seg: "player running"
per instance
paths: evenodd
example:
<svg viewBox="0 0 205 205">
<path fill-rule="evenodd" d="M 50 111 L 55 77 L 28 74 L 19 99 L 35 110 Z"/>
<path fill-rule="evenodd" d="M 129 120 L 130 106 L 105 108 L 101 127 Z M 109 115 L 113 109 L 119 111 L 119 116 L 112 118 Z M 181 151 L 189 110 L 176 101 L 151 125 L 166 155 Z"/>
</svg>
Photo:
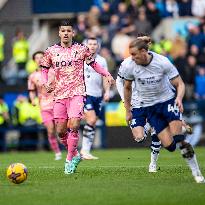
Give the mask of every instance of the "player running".
<svg viewBox="0 0 205 205">
<path fill-rule="evenodd" d="M 30 75 L 28 79 L 28 85 L 29 95 L 31 102 L 33 106 L 36 106 L 36 97 L 38 97 L 40 105 L 41 112 L 43 123 L 47 129 L 48 139 L 51 149 L 54 151 L 55 155 L 55 160 L 59 160 L 63 157 L 62 156 L 57 139 L 55 130 L 53 114 L 53 110 L 54 100 L 53 102 L 54 97 L 53 92 L 49 93 L 48 94 L 46 90 L 42 83 L 41 76 L 41 72 L 40 63 L 43 57 L 44 53 L 42 51 L 38 51 L 33 54 L 33 59 L 36 63 L 38 65 L 38 69 L 31 74 Z M 49 72 L 53 72 L 52 70 Z"/>
<path fill-rule="evenodd" d="M 86 99 L 84 111 L 84 115 L 86 123 L 83 130 L 83 136 L 81 152 L 82 158 L 87 160 L 92 159 L 98 159 L 98 157 L 93 156 L 90 152 L 94 140 L 95 134 L 95 129 L 97 120 L 101 117 L 101 111 L 103 100 L 108 103 L 109 99 L 109 96 L 110 86 L 107 82 L 106 79 L 99 74 L 90 66 L 85 63 L 84 64 L 85 83 L 86 85 Z M 96 38 L 90 38 L 86 39 L 85 44 L 89 49 L 89 50 L 92 54 L 94 59 L 98 63 L 107 71 L 108 69 L 106 59 L 99 55 L 98 53 L 100 46 L 100 44 Z"/>
<path fill-rule="evenodd" d="M 55 80 L 54 95 L 55 102 L 54 105 L 54 116 L 57 133 L 61 140 L 68 150 L 68 154 L 66 159 L 64 174 L 70 174 L 75 172 L 78 164 L 81 160 L 81 157 L 77 149 L 79 138 L 79 131 L 80 123 L 83 113 L 85 94 L 84 67 L 84 61 L 93 68 L 97 72 L 102 75 L 105 76 L 109 83 L 112 83 L 114 81 L 112 77 L 109 72 L 102 68 L 94 59 L 88 48 L 84 45 L 72 42 L 72 39 L 74 35 L 73 28 L 69 21 L 63 21 L 59 26 L 59 31 L 60 43 L 54 45 L 48 48 L 45 53 L 43 59 L 41 63 L 43 79 L 44 79 L 44 84 L 48 92 L 51 90 L 50 82 L 48 80 L 48 71 L 52 66 L 54 69 Z M 69 130 L 67 129 L 67 125 L 69 125 Z"/>
<path fill-rule="evenodd" d="M 150 148 L 151 148 L 151 158 L 149 166 L 149 172 L 157 172 L 157 162 L 161 146 L 161 142 L 158 138 L 156 134 L 155 130 L 153 130 L 148 122 L 147 122 L 145 126 L 144 127 L 144 138 L 139 140 L 138 143 L 142 142 L 146 139 L 148 135 L 151 136 L 152 140 Z M 121 76 L 124 76 L 126 71 L 127 70 L 124 70 L 122 66 L 119 68 L 118 75 L 116 81 L 116 86 L 120 96 L 123 102 L 124 102 L 124 78 Z M 183 121 L 183 132 L 189 134 L 191 134 L 192 130 L 190 126 L 185 123 L 185 121 Z M 137 38 L 140 39 L 148 38 L 147 37 L 147 35 L 143 34 L 139 34 Z M 132 89 L 134 89 L 135 83 L 132 83 Z M 149 43 L 149 47 L 151 44 L 151 40 Z M 172 85 L 172 89 L 174 89 L 173 87 Z M 171 84 L 170 85 L 171 87 Z"/>
<path fill-rule="evenodd" d="M 147 137 L 149 135 L 151 136 L 152 140 L 150 148 L 151 148 L 151 159 L 148 170 L 150 173 L 157 172 L 157 162 L 159 154 L 161 147 L 161 143 L 157 136 L 155 131 L 151 129 L 151 127 L 149 123 L 147 122 L 144 127 L 144 133 L 143 138 L 135 140 L 139 143 L 144 142 L 144 141 Z M 124 103 L 124 77 L 121 77 L 125 75 L 126 70 L 121 66 L 119 69 L 118 74 L 116 81 L 116 86 L 122 100 Z M 134 91 L 134 83 L 132 83 L 132 88 Z"/>
<path fill-rule="evenodd" d="M 150 40 L 148 37 L 144 39 L 139 39 L 137 38 L 130 43 L 129 48 L 131 56 L 123 61 L 121 65 L 127 71 L 123 76 L 125 80 L 124 88 L 124 92 L 126 115 L 127 122 L 131 122 L 130 126 L 132 129 L 133 137 L 138 141 L 144 137 L 144 126 L 147 120 L 155 130 L 158 137 L 163 145 L 168 151 L 173 152 L 176 148 L 176 144 L 178 144 L 182 154 L 191 170 L 195 180 L 198 183 L 205 183 L 205 180 L 199 168 L 193 148 L 190 144 L 184 141 L 185 137 L 182 133 L 182 127 L 181 114 L 183 111 L 183 106 L 182 101 L 185 90 L 184 84 L 177 70 L 171 62 L 164 56 L 148 51 Z M 175 93 L 170 86 L 170 82 L 176 89 L 177 94 L 175 98 Z M 132 80 L 135 84 L 134 90 L 132 90 Z"/>
</svg>

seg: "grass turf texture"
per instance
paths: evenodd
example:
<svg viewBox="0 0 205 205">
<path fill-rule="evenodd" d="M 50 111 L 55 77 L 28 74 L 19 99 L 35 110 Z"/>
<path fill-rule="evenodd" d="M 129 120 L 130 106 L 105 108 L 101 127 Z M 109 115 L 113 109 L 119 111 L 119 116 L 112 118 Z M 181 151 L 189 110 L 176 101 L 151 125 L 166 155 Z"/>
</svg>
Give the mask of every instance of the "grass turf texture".
<svg viewBox="0 0 205 205">
<path fill-rule="evenodd" d="M 190 204 L 201 205 L 205 204 L 205 184 L 196 184 L 185 162 L 181 157 L 178 151 L 174 153 L 170 153 L 162 149 L 158 162 L 160 169 L 157 173 L 148 173 L 148 166 L 150 159 L 150 153 L 149 149 L 118 149 L 114 150 L 108 150 L 96 151 L 93 153 L 101 159 L 90 161 L 83 161 L 79 166 L 76 174 L 70 175 L 63 174 L 64 160 L 58 161 L 53 161 L 54 155 L 50 152 L 40 152 L 12 153 L 0 154 L 0 204 L 13 205 L 48 205 L 46 204 L 58 205 L 77 204 L 81 205 L 90 204 L 109 205 L 114 204 L 119 205 L 124 204 L 128 205 L 135 204 L 143 205 L 146 204 L 159 205 L 164 204 L 169 205 L 173 204 L 188 205 Z M 28 179 L 24 183 L 17 185 L 10 183 L 6 177 L 6 167 L 15 162 L 22 162 L 28 167 Z M 205 148 L 197 148 L 196 151 L 203 174 L 205 175 Z"/>
</svg>

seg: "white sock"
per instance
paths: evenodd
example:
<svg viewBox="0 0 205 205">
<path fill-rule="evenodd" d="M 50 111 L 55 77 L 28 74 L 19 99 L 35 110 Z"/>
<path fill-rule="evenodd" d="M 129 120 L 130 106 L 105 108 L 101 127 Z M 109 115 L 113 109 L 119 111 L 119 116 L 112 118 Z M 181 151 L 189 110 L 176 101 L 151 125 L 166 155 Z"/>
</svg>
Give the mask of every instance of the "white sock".
<svg viewBox="0 0 205 205">
<path fill-rule="evenodd" d="M 193 177 L 194 176 L 198 176 L 202 175 L 200 170 L 199 167 L 196 157 L 195 153 L 194 156 L 190 159 L 185 159 L 188 165 L 192 172 Z"/>
<path fill-rule="evenodd" d="M 153 152 L 155 153 L 151 152 L 151 162 L 152 164 L 156 164 L 157 162 L 159 153 Z"/>
<path fill-rule="evenodd" d="M 90 152 L 92 145 L 92 141 L 87 137 L 83 137 L 82 144 L 82 148 L 80 149 L 88 153 Z"/>
</svg>

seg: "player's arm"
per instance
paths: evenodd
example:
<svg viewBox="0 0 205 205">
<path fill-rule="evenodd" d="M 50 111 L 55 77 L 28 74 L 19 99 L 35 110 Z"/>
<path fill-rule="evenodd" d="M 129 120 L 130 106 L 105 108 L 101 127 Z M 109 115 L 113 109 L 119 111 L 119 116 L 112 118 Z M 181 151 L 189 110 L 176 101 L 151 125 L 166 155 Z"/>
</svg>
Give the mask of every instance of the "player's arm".
<svg viewBox="0 0 205 205">
<path fill-rule="evenodd" d="M 129 80 L 125 80 L 124 83 L 124 104 L 126 111 L 126 120 L 129 125 L 130 120 L 132 119 L 131 108 L 131 104 L 132 88 L 132 81 Z"/>
<path fill-rule="evenodd" d="M 47 49 L 44 54 L 43 58 L 40 64 L 41 69 L 42 79 L 43 84 L 46 84 L 48 80 L 48 74 L 49 70 L 52 65 L 51 55 L 49 49 Z"/>
<path fill-rule="evenodd" d="M 45 87 L 47 91 L 47 92 L 51 92 L 52 91 L 51 88 L 51 82 L 50 82 L 48 77 L 49 69 L 51 68 L 52 64 L 51 55 L 49 49 L 47 49 L 44 54 L 43 58 L 40 65 L 41 69 L 41 74 L 42 82 Z"/>
<path fill-rule="evenodd" d="M 28 83 L 29 98 L 33 106 L 37 105 L 35 103 L 35 98 L 37 97 L 36 92 L 36 88 L 35 84 L 32 79 L 32 76 L 29 76 Z"/>
<path fill-rule="evenodd" d="M 55 74 L 55 73 L 54 69 L 49 69 L 48 75 L 48 79 L 46 85 L 45 83 L 45 87 L 48 93 L 51 93 L 54 89 Z"/>
<path fill-rule="evenodd" d="M 179 108 L 180 112 L 183 112 L 183 106 L 182 102 L 185 92 L 185 85 L 183 81 L 180 76 L 181 75 L 179 75 L 175 77 L 170 80 L 171 84 L 176 88 L 177 94 L 176 99 L 175 101 Z"/>
<path fill-rule="evenodd" d="M 104 76 L 103 79 L 103 87 L 104 91 L 103 100 L 106 102 L 108 102 L 110 98 L 109 95 L 110 97 L 110 89 L 111 85 L 110 84 Z"/>
<path fill-rule="evenodd" d="M 36 91 L 32 90 L 32 92 L 30 89 L 29 93 L 29 97 L 32 105 L 35 106 L 36 104 L 35 103 L 35 99 L 37 96 L 36 95 Z"/>
<path fill-rule="evenodd" d="M 103 99 L 106 103 L 107 102 L 110 100 L 110 89 L 111 85 L 110 84 L 104 76 L 103 79 L 103 86 L 104 92 Z M 106 59 L 105 58 L 103 62 L 102 60 L 103 65 L 102 63 L 103 68 L 107 69 L 105 70 L 108 71 L 108 67 Z"/>
<path fill-rule="evenodd" d="M 90 63 L 86 63 L 89 65 L 98 73 L 105 77 L 109 84 L 112 84 L 110 85 L 114 84 L 114 80 L 110 73 L 104 69 L 101 65 L 94 60 Z"/>
</svg>

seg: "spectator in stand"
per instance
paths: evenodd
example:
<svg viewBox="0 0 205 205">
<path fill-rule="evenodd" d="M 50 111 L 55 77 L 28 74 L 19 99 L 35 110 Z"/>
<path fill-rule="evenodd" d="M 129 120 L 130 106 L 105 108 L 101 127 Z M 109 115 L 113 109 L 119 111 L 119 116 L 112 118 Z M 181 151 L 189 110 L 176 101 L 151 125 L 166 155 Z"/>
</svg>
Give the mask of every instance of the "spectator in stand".
<svg viewBox="0 0 205 205">
<path fill-rule="evenodd" d="M 205 1 L 203 0 L 192 0 L 192 9 L 191 7 L 192 11 L 192 14 L 197 17 L 201 17 L 205 16 Z"/>
<path fill-rule="evenodd" d="M 178 16 L 178 12 L 179 8 L 178 10 L 178 5 L 176 1 L 174 0 L 164 0 L 162 3 L 164 8 L 163 11 L 163 12 L 162 16 L 165 17 L 176 17 Z"/>
<path fill-rule="evenodd" d="M 195 57 L 190 55 L 187 56 L 187 61 L 184 74 L 183 75 L 184 80 L 186 87 L 185 98 L 186 100 L 190 100 L 194 98 L 194 86 L 195 82 L 194 81 L 196 74 L 197 61 Z"/>
<path fill-rule="evenodd" d="M 16 36 L 14 40 L 13 47 L 13 57 L 17 66 L 18 71 L 25 71 L 26 64 L 28 59 L 29 45 L 29 44 L 25 37 L 24 32 L 19 30 L 19 31 L 16 32 Z"/>
<path fill-rule="evenodd" d="M 181 49 L 179 53 L 178 52 L 178 56 L 174 59 L 174 64 L 177 68 L 180 76 L 181 76 L 182 80 L 184 81 L 186 69 L 187 61 L 186 55 L 187 51 L 186 49 Z"/>
<path fill-rule="evenodd" d="M 137 18 L 138 14 L 138 1 L 136 0 L 130 0 L 130 4 L 128 5 L 128 9 L 127 10 L 129 14 L 133 21 Z"/>
<path fill-rule="evenodd" d="M 99 18 L 100 24 L 103 26 L 105 26 L 109 24 L 111 15 L 112 15 L 112 12 L 110 8 L 110 3 L 108 2 L 103 2 L 102 5 L 102 9 L 101 14 Z"/>
<path fill-rule="evenodd" d="M 87 19 L 88 29 L 86 29 L 86 38 L 95 37 L 97 38 L 101 36 L 102 32 L 102 30 L 101 26 L 99 22 L 100 12 L 99 8 L 96 6 L 92 6 L 89 12 L 88 11 Z"/>
<path fill-rule="evenodd" d="M 146 1 L 146 15 L 149 22 L 150 20 L 150 22 L 152 26 L 152 28 L 155 28 L 159 23 L 161 19 L 160 13 L 157 7 L 156 8 L 156 4 L 151 0 L 147 0 L 149 1 Z"/>
<path fill-rule="evenodd" d="M 88 26 L 87 27 L 86 19 L 86 15 L 84 14 L 81 14 L 77 15 L 77 23 L 74 28 L 76 34 L 75 36 L 75 40 L 78 42 L 82 42 L 86 35 L 86 30 Z"/>
<path fill-rule="evenodd" d="M 192 12 L 191 10 L 192 4 L 192 0 L 177 0 L 177 2 L 179 10 L 179 16 L 192 16 Z"/>
<path fill-rule="evenodd" d="M 118 6 L 121 1 L 122 0 L 110 0 L 112 1 L 108 1 L 110 2 L 110 6 L 111 10 L 115 13 L 117 13 L 118 9 Z"/>
<path fill-rule="evenodd" d="M 174 60 L 175 59 L 177 58 L 182 55 L 180 54 L 183 53 L 187 50 L 187 44 L 185 40 L 179 36 L 176 36 L 172 43 L 172 47 L 170 51 L 170 54 Z"/>
<path fill-rule="evenodd" d="M 193 55 L 196 59 L 198 59 L 199 53 L 199 48 L 195 45 L 194 44 L 190 46 L 189 50 L 189 54 Z"/>
<path fill-rule="evenodd" d="M 197 48 L 197 46 L 193 44 L 190 48 L 189 50 L 189 54 L 194 56 L 197 60 L 197 64 L 200 65 L 204 66 L 205 64 L 204 52 L 202 49 L 200 53 L 198 46 Z"/>
<path fill-rule="evenodd" d="M 122 59 L 126 58 L 125 57 L 125 53 L 129 46 L 130 40 L 131 40 L 130 36 L 127 35 L 122 32 L 122 29 L 118 29 L 117 33 L 116 33 L 111 42 L 111 46 L 112 52 L 115 54 L 116 60 L 119 64 L 120 63 Z"/>
<path fill-rule="evenodd" d="M 136 28 L 137 33 L 136 34 L 136 35 L 140 33 L 147 33 L 145 34 L 150 35 L 152 30 L 152 27 L 150 21 L 148 20 L 147 19 L 145 8 L 146 7 L 141 7 L 139 8 L 138 19 L 136 19 L 134 23 Z"/>
<path fill-rule="evenodd" d="M 87 15 L 87 21 L 88 27 L 93 28 L 91 27 L 98 26 L 99 26 L 99 22 L 100 12 L 99 8 L 96 6 L 92 6 L 89 11 Z"/>
<path fill-rule="evenodd" d="M 36 150 L 37 148 L 38 137 L 37 126 L 43 121 L 41 120 L 40 107 L 38 106 L 33 107 L 31 103 L 30 104 L 27 97 L 22 95 L 19 95 L 14 103 L 14 105 L 12 109 L 12 116 L 13 124 L 19 128 L 20 128 L 20 136 L 18 149 L 21 150 Z"/>
<path fill-rule="evenodd" d="M 115 34 L 119 28 L 120 27 L 119 20 L 119 16 L 115 14 L 113 14 L 110 19 L 110 22 L 108 26 L 107 25 L 107 29 L 109 36 L 111 42 Z"/>
<path fill-rule="evenodd" d="M 127 6 L 124 2 L 120 2 L 118 5 L 118 10 L 116 14 L 119 16 L 120 24 L 121 27 L 123 27 L 127 25 L 128 24 L 127 19 L 129 18 L 127 18 L 129 15 L 127 10 Z"/>
<path fill-rule="evenodd" d="M 200 27 L 198 25 L 190 24 L 192 25 L 188 25 L 189 33 L 188 37 L 187 38 L 189 49 L 192 45 L 196 45 L 198 48 L 200 53 L 202 51 L 205 45 L 205 35 L 204 33 L 200 31 Z"/>
</svg>

